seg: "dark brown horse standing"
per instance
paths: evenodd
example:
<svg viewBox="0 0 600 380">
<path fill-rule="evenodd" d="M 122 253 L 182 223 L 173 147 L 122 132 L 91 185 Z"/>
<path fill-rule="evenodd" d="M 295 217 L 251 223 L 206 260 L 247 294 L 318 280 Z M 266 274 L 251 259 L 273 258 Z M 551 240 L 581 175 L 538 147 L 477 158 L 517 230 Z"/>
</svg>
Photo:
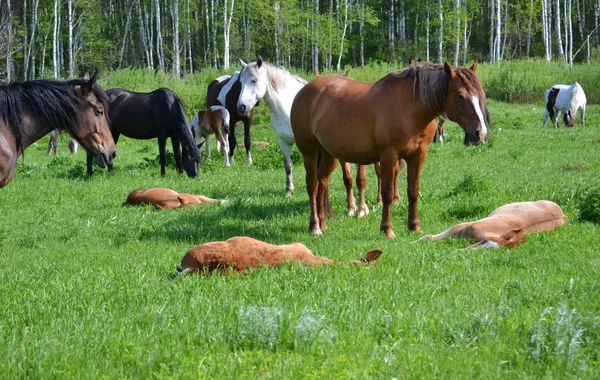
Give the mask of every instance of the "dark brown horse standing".
<svg viewBox="0 0 600 380">
<path fill-rule="evenodd" d="M 237 104 L 241 89 L 241 84 L 239 80 L 239 71 L 235 71 L 231 76 L 223 76 L 216 79 L 209 84 L 207 92 L 207 99 L 206 108 L 213 106 L 222 106 L 226 108 L 230 115 L 229 152 L 230 162 L 233 162 L 234 151 L 237 146 L 237 142 L 235 134 L 235 125 L 241 121 L 244 125 L 244 144 L 246 151 L 246 163 L 252 164 L 251 151 L 251 146 L 250 129 L 252 122 L 253 114 L 253 110 L 246 115 L 241 115 L 238 111 Z"/>
<path fill-rule="evenodd" d="M 111 118 L 110 129 L 116 145 L 121 134 L 127 137 L 135 139 L 158 139 L 159 153 L 162 177 L 166 175 L 166 140 L 170 137 L 176 162 L 177 171 L 181 173 L 185 170 L 189 177 L 196 178 L 198 174 L 198 165 L 200 161 L 199 149 L 195 144 L 192 132 L 190 127 L 180 99 L 174 92 L 166 88 L 161 88 L 149 93 L 137 93 L 118 88 L 106 90 L 110 103 Z M 92 161 L 88 155 L 87 168 L 88 174 L 92 176 Z"/>
<path fill-rule="evenodd" d="M 97 73 L 90 79 L 79 79 L 66 81 L 37 80 L 0 86 L 0 187 L 5 186 L 13 177 L 18 157 L 33 143 L 55 129 L 64 129 L 85 148 L 100 167 L 111 165 L 116 155 L 116 149 L 108 125 L 108 98 L 105 92 L 96 82 Z"/>
<path fill-rule="evenodd" d="M 337 75 L 321 76 L 308 84 L 296 95 L 291 112 L 291 122 L 297 146 L 303 155 L 311 210 L 309 229 L 310 234 L 319 236 L 326 227 L 324 200 L 329 178 L 339 160 L 361 164 L 370 164 L 379 161 L 381 166 L 383 207 L 380 228 L 389 239 L 395 237 L 390 218 L 396 167 L 400 159 L 404 159 L 407 165 L 409 210 L 408 225 L 411 230 L 420 231 L 417 208 L 420 174 L 427 153 L 427 149 L 435 134 L 437 116 L 445 113 L 449 119 L 461 125 L 465 132 L 465 144 L 482 144 L 487 135 L 485 91 L 475 73 L 476 63 L 470 69 L 454 68 L 446 63 L 415 66 L 389 74 L 375 83 L 360 82 Z"/>
</svg>

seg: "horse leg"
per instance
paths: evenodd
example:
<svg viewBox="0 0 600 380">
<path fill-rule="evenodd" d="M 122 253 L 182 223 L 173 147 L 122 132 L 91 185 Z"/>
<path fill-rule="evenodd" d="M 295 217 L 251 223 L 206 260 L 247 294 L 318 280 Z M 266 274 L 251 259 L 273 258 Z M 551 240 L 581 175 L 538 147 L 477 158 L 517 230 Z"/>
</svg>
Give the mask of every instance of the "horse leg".
<svg viewBox="0 0 600 380">
<path fill-rule="evenodd" d="M 347 215 L 351 217 L 355 215 L 357 207 L 356 208 L 355 198 L 353 194 L 353 180 L 352 175 L 350 171 L 350 163 L 340 161 L 340 165 L 342 170 L 343 181 L 346 189 L 347 201 Z"/>
<path fill-rule="evenodd" d="M 183 173 L 182 159 L 181 150 L 181 144 L 179 139 L 180 138 L 172 136 L 171 139 L 172 146 L 176 163 L 176 168 L 179 173 Z"/>
<path fill-rule="evenodd" d="M 326 196 L 328 199 L 328 182 L 331 175 L 338 163 L 338 159 L 333 157 L 329 153 L 322 149 L 321 150 L 321 157 L 318 164 L 317 173 L 318 190 L 317 193 L 317 211 L 321 230 L 327 230 L 326 221 L 327 203 Z"/>
<path fill-rule="evenodd" d="M 395 169 L 394 180 L 394 192 L 393 203 L 397 203 L 399 202 L 401 198 L 398 189 L 398 175 L 401 170 L 402 170 L 403 164 L 403 160 L 399 159 Z"/>
<path fill-rule="evenodd" d="M 69 140 L 68 145 L 69 151 L 70 149 L 71 154 L 76 155 L 78 151 L 78 148 L 79 144 L 76 140 L 71 137 Z"/>
<path fill-rule="evenodd" d="M 115 132 L 111 131 L 113 135 L 113 140 L 116 147 L 116 145 L 120 137 L 120 133 Z M 110 173 L 114 172 L 114 161 L 113 161 L 109 164 L 108 165 L 108 172 Z"/>
<path fill-rule="evenodd" d="M 249 120 L 245 120 L 247 121 L 244 121 L 244 143 L 246 151 L 246 162 L 248 165 L 252 165 L 251 148 L 251 142 L 250 129 L 251 123 Z M 291 175 L 291 168 L 290 170 L 290 177 Z M 292 185 L 292 191 L 293 189 L 293 183 Z M 291 158 L 291 154 L 290 152 L 290 156 Z M 286 168 L 286 172 L 287 174 L 287 170 Z M 280 145 L 281 147 L 281 142 Z"/>
<path fill-rule="evenodd" d="M 159 159 L 161 167 L 161 176 L 165 177 L 166 175 L 166 138 L 160 137 L 158 138 L 159 152 Z"/>
<path fill-rule="evenodd" d="M 375 172 L 377 177 L 378 187 L 377 201 L 376 205 L 378 206 L 381 204 L 382 200 L 382 180 L 381 173 L 380 162 L 376 162 L 374 165 Z"/>
<path fill-rule="evenodd" d="M 367 182 L 366 176 L 366 172 L 367 166 L 365 165 L 357 165 L 357 177 L 356 181 L 359 192 L 359 212 L 358 216 L 361 217 L 365 216 L 369 214 L 369 210 L 365 198 L 365 193 Z"/>
<path fill-rule="evenodd" d="M 234 164 L 234 152 L 237 146 L 237 140 L 235 134 L 235 124 L 232 124 L 231 127 L 228 142 L 229 140 L 229 150 L 230 164 Z"/>
<path fill-rule="evenodd" d="M 59 132 L 56 128 L 50 134 L 50 139 L 48 145 L 47 156 L 51 155 L 52 150 L 55 156 L 58 154 L 57 151 L 58 142 Z"/>
<path fill-rule="evenodd" d="M 546 109 L 543 119 L 543 128 L 546 128 L 547 121 L 550 114 L 551 113 L 547 110 Z"/>
<path fill-rule="evenodd" d="M 398 158 L 395 152 L 385 154 L 380 157 L 380 169 L 381 193 L 383 204 L 382 217 L 380 225 L 380 230 L 384 233 L 387 238 L 395 238 L 396 236 L 393 231 L 391 220 L 391 206 L 393 201 L 394 185 L 394 172 L 397 165 Z"/>
<path fill-rule="evenodd" d="M 93 174 L 93 162 L 94 156 L 89 153 L 87 153 L 86 158 L 86 162 L 87 173 L 90 178 Z"/>
<path fill-rule="evenodd" d="M 581 110 L 582 127 L 583 128 L 585 128 L 585 110 L 586 106 L 584 105 L 582 105 Z"/>
<path fill-rule="evenodd" d="M 210 149 L 210 135 L 205 135 L 207 136 L 203 136 L 205 141 L 205 152 L 207 157 L 210 157 L 211 154 Z M 217 142 L 217 147 L 219 143 L 218 144 L 218 139 Z"/>
<path fill-rule="evenodd" d="M 407 193 L 409 205 L 408 214 L 408 226 L 411 231 L 421 232 L 421 229 L 419 225 L 417 208 L 419 190 L 420 174 L 426 156 L 426 152 L 421 152 L 407 161 L 407 170 L 408 182 Z"/>
<path fill-rule="evenodd" d="M 558 128 L 558 118 L 560 114 L 560 111 L 556 110 L 558 109 L 555 109 L 553 114 L 550 115 L 554 128 Z"/>
<path fill-rule="evenodd" d="M 322 235 L 319 222 L 317 208 L 317 194 L 318 190 L 317 173 L 317 168 L 319 160 L 319 149 L 317 145 L 310 151 L 306 149 L 302 151 L 305 170 L 306 187 L 309 199 L 310 206 L 309 229 L 309 235 Z"/>
<path fill-rule="evenodd" d="M 286 177 L 286 187 L 285 196 L 289 198 L 292 194 L 294 189 L 294 184 L 292 170 L 293 165 L 292 162 L 292 145 L 283 139 L 278 137 L 278 141 L 283 154 L 284 165 Z M 248 147 L 246 152 L 249 152 Z M 250 162 L 251 165 L 251 159 Z"/>
</svg>

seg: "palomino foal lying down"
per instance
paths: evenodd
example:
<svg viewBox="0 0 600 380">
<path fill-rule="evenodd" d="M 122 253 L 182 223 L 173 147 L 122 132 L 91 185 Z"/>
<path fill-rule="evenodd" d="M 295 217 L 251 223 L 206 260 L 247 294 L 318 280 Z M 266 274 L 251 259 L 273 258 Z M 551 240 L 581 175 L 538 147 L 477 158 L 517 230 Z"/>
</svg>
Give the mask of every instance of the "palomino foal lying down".
<svg viewBox="0 0 600 380">
<path fill-rule="evenodd" d="M 567 218 L 557 204 L 550 201 L 542 200 L 534 202 L 518 202 L 505 205 L 495 210 L 487 217 L 477 221 L 458 224 L 439 234 L 423 236 L 417 242 L 429 240 L 442 240 L 448 238 L 469 238 L 477 241 L 472 245 L 466 249 L 485 248 L 497 248 L 501 245 L 507 245 L 511 248 L 525 241 L 525 232 L 535 232 L 550 231 L 567 223 Z"/>
<path fill-rule="evenodd" d="M 214 203 L 227 204 L 229 201 L 209 198 L 203 195 L 181 194 L 167 188 L 155 188 L 151 189 L 138 189 L 131 192 L 122 206 L 129 205 L 153 205 L 158 209 L 163 210 L 174 209 L 180 207 L 189 207 L 197 205 L 214 204 Z"/>
<path fill-rule="evenodd" d="M 243 274 L 247 268 L 253 268 L 263 266 L 271 267 L 294 262 L 304 265 L 319 265 L 323 264 L 331 266 L 336 265 L 333 261 L 324 257 L 316 256 L 304 245 L 300 243 L 295 243 L 288 245 L 274 245 L 248 237 L 234 237 L 226 241 L 210 242 L 193 248 L 186 253 L 177 269 L 180 275 L 196 272 L 210 273 L 216 271 L 227 272 L 229 269 Z M 340 262 L 339 265 L 355 264 L 355 265 L 368 263 L 377 260 L 383 251 L 380 250 L 371 250 L 361 259 L 348 262 Z"/>
<path fill-rule="evenodd" d="M 210 156 L 210 135 L 214 134 L 217 140 L 217 149 L 219 152 L 222 146 L 225 166 L 230 166 L 229 155 L 229 144 L 228 142 L 230 130 L 230 115 L 227 109 L 221 106 L 212 106 L 207 109 L 198 111 L 191 122 L 191 126 L 195 132 L 196 141 L 199 145 L 203 137 L 205 141 L 205 151 L 207 156 Z"/>
</svg>

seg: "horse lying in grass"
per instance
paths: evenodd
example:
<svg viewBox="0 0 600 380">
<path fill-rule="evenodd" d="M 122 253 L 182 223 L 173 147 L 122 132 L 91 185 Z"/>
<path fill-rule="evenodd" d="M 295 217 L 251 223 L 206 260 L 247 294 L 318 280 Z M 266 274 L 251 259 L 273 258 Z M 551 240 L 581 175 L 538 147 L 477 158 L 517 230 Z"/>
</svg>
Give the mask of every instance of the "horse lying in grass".
<svg viewBox="0 0 600 380">
<path fill-rule="evenodd" d="M 295 243 L 287 245 L 274 245 L 248 237 L 234 237 L 226 241 L 210 242 L 193 248 L 186 253 L 177 269 L 180 275 L 197 272 L 204 273 L 210 273 L 217 271 L 224 273 L 231 271 L 244 274 L 246 269 L 264 266 L 272 267 L 288 263 L 298 263 L 302 265 L 310 265 L 314 266 L 323 264 L 333 266 L 337 263 L 325 257 L 316 256 L 304 245 L 300 243 Z M 337 265 L 360 265 L 372 262 L 378 259 L 383 252 L 380 250 L 370 250 L 362 259 L 345 262 L 339 262 Z"/>
<path fill-rule="evenodd" d="M 227 109 L 221 106 L 213 106 L 206 109 L 198 111 L 194 117 L 190 125 L 194 129 L 197 144 L 201 144 L 202 137 L 205 142 L 205 151 L 207 156 L 210 156 L 210 135 L 214 134 L 217 141 L 216 145 L 219 152 L 223 148 L 224 165 L 230 167 L 229 152 L 229 142 L 228 142 L 230 130 L 230 115 Z"/>
<path fill-rule="evenodd" d="M 502 245 L 508 245 L 511 249 L 525 240 L 525 232 L 535 232 L 550 231 L 567 223 L 567 217 L 563 213 L 561 208 L 556 203 L 545 200 L 533 202 L 518 202 L 505 205 L 495 210 L 487 217 L 477 221 L 458 224 L 439 234 L 423 236 L 417 242 L 429 240 L 442 240 L 448 238 L 469 238 L 477 241 L 472 245 L 466 249 L 487 248 L 498 248 Z"/>
<path fill-rule="evenodd" d="M 183 207 L 189 207 L 199 205 L 213 204 L 218 203 L 222 205 L 227 204 L 228 200 L 223 200 L 213 199 L 202 195 L 186 194 L 181 194 L 167 188 L 155 188 L 151 189 L 138 189 L 131 192 L 122 206 L 129 205 L 154 205 L 157 209 L 164 210 L 168 210 Z"/>
<path fill-rule="evenodd" d="M 582 127 L 585 127 L 585 111 L 587 99 L 583 89 L 577 81 L 571 85 L 555 85 L 546 91 L 545 95 L 546 111 L 543 120 L 543 127 L 545 127 L 549 115 L 554 127 L 558 128 L 557 119 L 561 112 L 564 114 L 563 118 L 565 127 L 574 127 L 576 121 L 575 119 L 577 111 L 580 110 L 581 112 Z"/>
</svg>

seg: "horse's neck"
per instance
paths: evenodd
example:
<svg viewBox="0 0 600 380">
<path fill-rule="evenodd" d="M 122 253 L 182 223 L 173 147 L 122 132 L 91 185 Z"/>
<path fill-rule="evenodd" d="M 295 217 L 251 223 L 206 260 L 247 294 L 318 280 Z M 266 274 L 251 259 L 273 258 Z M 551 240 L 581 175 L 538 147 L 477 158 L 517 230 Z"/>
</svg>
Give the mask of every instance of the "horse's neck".
<svg viewBox="0 0 600 380">
<path fill-rule="evenodd" d="M 44 123 L 38 123 L 31 117 L 29 113 L 24 113 L 22 118 L 21 125 L 22 151 L 18 152 L 19 155 L 22 154 L 25 149 L 52 131 L 52 127 Z"/>
<path fill-rule="evenodd" d="M 269 82 L 264 98 L 272 113 L 284 114 L 289 117 L 293 101 L 296 95 L 304 86 L 304 84 L 296 80 L 292 75 L 287 72 L 276 72 L 283 69 L 278 69 L 271 66 L 267 68 L 267 79 Z M 277 90 L 271 85 L 272 81 L 271 76 L 275 76 L 279 75 L 283 78 Z"/>
</svg>

